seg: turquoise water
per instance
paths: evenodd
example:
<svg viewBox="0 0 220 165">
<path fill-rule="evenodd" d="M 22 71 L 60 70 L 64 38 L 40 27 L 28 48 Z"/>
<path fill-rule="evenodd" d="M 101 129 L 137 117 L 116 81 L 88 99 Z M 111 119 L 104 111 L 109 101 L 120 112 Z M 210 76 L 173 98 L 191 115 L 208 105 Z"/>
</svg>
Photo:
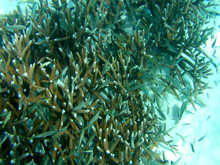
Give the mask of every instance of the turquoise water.
<svg viewBox="0 0 220 165">
<path fill-rule="evenodd" d="M 201 96 L 201 100 L 207 105 L 203 106 L 196 105 L 197 111 L 194 110 L 193 107 L 188 107 L 189 112 L 184 114 L 182 118 L 180 123 L 176 126 L 174 122 L 167 120 L 167 127 L 170 128 L 175 127 L 170 133 L 174 138 L 175 142 L 178 146 L 179 152 L 175 155 L 168 150 L 164 153 L 169 160 L 173 160 L 174 162 L 180 158 L 178 164 L 182 165 L 186 164 L 187 165 L 197 165 L 203 164 L 216 165 L 220 163 L 220 125 L 219 118 L 220 120 L 220 113 L 219 109 L 220 103 L 220 75 L 216 73 L 209 78 L 209 85 L 213 88 L 208 90 Z M 17 3 L 15 0 L 14 1 L 0 0 L 0 13 L 7 13 L 15 8 Z M 210 39 L 206 44 L 206 48 L 204 45 L 204 50 L 211 56 L 214 50 L 212 47 L 212 43 L 213 43 L 215 39 Z M 180 102 L 170 96 L 167 100 L 169 105 L 177 106 L 181 106 Z M 216 30 L 215 37 L 220 37 L 220 32 L 218 26 L 220 23 L 218 19 L 215 19 L 216 25 L 211 21 L 210 26 L 216 26 Z M 215 61 L 218 65 L 220 62 L 219 51 L 217 50 Z M 216 42 L 216 46 L 220 46 L 220 38 Z M 162 148 L 164 146 L 159 146 Z"/>
</svg>

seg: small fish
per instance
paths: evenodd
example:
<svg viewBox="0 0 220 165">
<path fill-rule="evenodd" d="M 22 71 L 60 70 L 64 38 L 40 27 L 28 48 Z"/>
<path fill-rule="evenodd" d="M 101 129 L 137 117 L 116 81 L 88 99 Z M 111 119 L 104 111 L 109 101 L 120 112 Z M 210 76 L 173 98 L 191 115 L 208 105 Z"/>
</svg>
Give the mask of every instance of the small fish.
<svg viewBox="0 0 220 165">
<path fill-rule="evenodd" d="M 58 137 L 59 134 L 65 131 L 66 131 L 68 126 L 67 126 L 63 128 L 57 132 L 56 132 L 55 136 Z"/>
<path fill-rule="evenodd" d="M 178 135 L 183 141 L 184 142 L 185 142 L 185 138 L 180 134 L 176 133 L 176 135 Z"/>
<path fill-rule="evenodd" d="M 37 3 L 34 3 L 32 7 L 32 8 L 31 12 L 32 10 L 31 14 L 31 18 L 33 18 L 35 14 L 35 12 L 37 9 Z"/>
<path fill-rule="evenodd" d="M 211 47 L 214 48 L 216 47 L 216 44 L 217 36 L 214 41 L 215 42 L 213 42 Z"/>
<path fill-rule="evenodd" d="M 161 110 L 158 108 L 156 108 L 159 114 L 162 118 L 164 120 L 166 120 L 166 117 L 162 111 L 163 110 Z"/>
<path fill-rule="evenodd" d="M 178 160 L 174 161 L 176 162 L 171 161 L 171 165 L 177 165 L 180 160 L 182 155 L 181 155 Z"/>
<path fill-rule="evenodd" d="M 186 110 L 188 103 L 188 101 L 185 101 L 182 105 L 180 111 L 180 115 L 179 113 L 180 117 L 179 115 L 180 119 L 181 119 L 185 110 Z"/>
<path fill-rule="evenodd" d="M 220 14 L 220 13 L 219 13 L 215 11 L 210 11 L 207 13 L 213 16 L 219 16 Z"/>
<path fill-rule="evenodd" d="M 90 126 L 91 128 L 95 120 L 96 121 L 98 119 L 100 111 L 98 111 L 92 118 L 88 123 L 86 127 L 85 127 L 80 131 L 84 131 L 90 128 Z"/>
<path fill-rule="evenodd" d="M 90 145 L 92 140 L 93 140 L 96 135 L 95 133 L 91 135 L 88 141 L 84 147 L 82 148 L 84 149 L 89 145 Z"/>
<path fill-rule="evenodd" d="M 209 100 L 209 93 L 207 93 L 207 97 Z"/>
<path fill-rule="evenodd" d="M 185 124 L 181 124 L 184 125 L 190 125 L 190 123 L 183 123 Z"/>
<path fill-rule="evenodd" d="M 8 136 L 6 136 L 6 132 L 5 134 L 1 140 L 0 142 L 0 146 L 2 146 L 3 143 L 7 140 Z"/>
<path fill-rule="evenodd" d="M 28 154 L 30 153 L 26 153 L 16 158 L 16 161 L 20 161 L 20 160 L 25 158 L 30 155 Z"/>
<path fill-rule="evenodd" d="M 210 119 L 211 115 L 210 115 L 207 117 L 207 121 Z"/>
<path fill-rule="evenodd" d="M 30 138 L 44 138 L 48 136 L 54 135 L 55 133 L 55 131 L 51 130 L 52 131 L 48 131 L 37 135 Z"/>
<path fill-rule="evenodd" d="M 8 29 L 15 30 L 19 30 L 26 29 L 26 27 L 22 25 L 6 25 L 7 30 Z"/>
<path fill-rule="evenodd" d="M 206 136 L 205 134 L 204 136 L 203 136 L 197 140 L 199 142 L 203 140 Z"/>
<path fill-rule="evenodd" d="M 145 5 L 143 5 L 134 10 L 136 12 L 141 12 L 143 9 L 144 11 Z"/>
<path fill-rule="evenodd" d="M 73 111 L 75 111 L 86 107 L 87 102 L 82 101 L 82 102 L 75 107 L 74 106 Z"/>
<path fill-rule="evenodd" d="M 193 142 L 194 143 L 190 143 L 193 154 L 195 151 L 194 145 L 195 143 L 195 138 Z"/>
<path fill-rule="evenodd" d="M 192 151 L 195 152 L 194 145 L 191 143 L 190 143 Z"/>
</svg>

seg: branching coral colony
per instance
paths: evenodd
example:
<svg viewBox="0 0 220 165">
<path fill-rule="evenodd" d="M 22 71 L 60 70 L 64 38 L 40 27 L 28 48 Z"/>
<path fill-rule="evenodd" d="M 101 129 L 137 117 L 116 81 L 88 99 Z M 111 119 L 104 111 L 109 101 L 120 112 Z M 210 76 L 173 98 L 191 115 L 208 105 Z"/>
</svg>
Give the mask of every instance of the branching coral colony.
<svg viewBox="0 0 220 165">
<path fill-rule="evenodd" d="M 170 0 L 105 0 L 73 0 L 69 2 L 65 0 L 54 0 L 49 4 L 46 0 L 41 0 L 23 13 L 19 7 L 11 15 L 2 15 L 0 19 L 1 46 L 0 51 L 0 123 L 0 164 L 53 164 L 139 164 L 154 161 L 164 164 L 168 162 L 165 157 L 161 156 L 152 149 L 163 143 L 175 150 L 175 148 L 163 138 L 167 133 L 163 123 L 166 118 L 162 110 L 163 99 L 168 94 L 172 94 L 182 101 L 184 107 L 188 104 L 193 104 L 197 97 L 208 86 L 204 80 L 211 74 L 210 64 L 214 62 L 203 51 L 200 47 L 213 32 L 213 28 L 204 27 L 208 18 L 218 14 L 208 8 L 216 6 L 210 2 L 183 0 L 174 1 Z M 183 112 L 183 108 L 180 114 L 180 119 Z"/>
</svg>

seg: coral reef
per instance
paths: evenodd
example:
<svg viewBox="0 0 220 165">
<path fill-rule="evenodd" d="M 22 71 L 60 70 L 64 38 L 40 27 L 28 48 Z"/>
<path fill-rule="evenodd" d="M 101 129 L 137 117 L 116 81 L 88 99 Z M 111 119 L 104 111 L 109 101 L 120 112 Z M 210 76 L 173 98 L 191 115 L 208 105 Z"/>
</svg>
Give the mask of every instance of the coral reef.
<svg viewBox="0 0 220 165">
<path fill-rule="evenodd" d="M 218 14 L 208 9 L 215 5 L 210 2 L 183 0 L 137 0 L 112 1 L 108 0 L 72 0 L 68 2 L 64 0 L 53 0 L 49 5 L 48 1 L 40 0 L 23 13 L 20 7 L 10 15 L 3 15 L 0 19 L 0 79 L 0 163 L 7 164 L 42 164 L 112 164 L 139 164 L 154 161 L 165 164 L 168 160 L 153 150 L 160 143 L 164 143 L 175 151 L 175 147 L 163 138 L 168 134 L 164 122 L 166 118 L 161 103 L 168 94 L 172 94 L 184 104 L 178 113 L 180 120 L 187 105 L 191 104 L 195 107 L 195 100 L 208 86 L 206 80 L 211 73 L 211 64 L 215 65 L 209 56 L 202 51 L 201 46 L 213 32 L 214 28 L 204 27 L 209 17 L 213 17 Z"/>
</svg>

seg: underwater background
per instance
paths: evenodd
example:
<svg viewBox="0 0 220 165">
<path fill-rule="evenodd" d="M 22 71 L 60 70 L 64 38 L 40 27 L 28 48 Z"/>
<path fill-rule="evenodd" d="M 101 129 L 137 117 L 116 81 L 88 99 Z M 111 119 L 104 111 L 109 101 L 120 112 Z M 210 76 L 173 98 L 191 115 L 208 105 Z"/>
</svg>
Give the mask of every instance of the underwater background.
<svg viewBox="0 0 220 165">
<path fill-rule="evenodd" d="M 204 93 L 199 95 L 199 102 L 193 106 L 188 104 L 186 111 L 181 116 L 181 120 L 177 123 L 167 117 L 165 118 L 166 124 L 167 129 L 170 129 L 169 134 L 173 140 L 172 144 L 175 144 L 177 149 L 175 153 L 168 148 L 159 145 L 158 149 L 163 148 L 160 153 L 164 152 L 166 158 L 170 164 L 187 165 L 204 165 L 202 164 L 216 165 L 220 164 L 220 106 L 220 76 L 217 72 L 217 68 L 213 66 L 212 76 L 211 74 L 206 81 L 207 81 L 210 88 L 207 88 Z M 220 18 L 218 15 L 216 18 L 212 18 L 209 23 L 204 26 L 216 28 L 212 35 L 210 35 L 206 43 L 201 46 L 207 55 L 211 57 L 216 65 L 219 66 L 220 62 L 220 49 L 219 51 L 220 43 Z M 0 14 L 9 14 L 9 12 L 17 8 L 18 2 L 24 12 L 27 5 L 33 5 L 36 1 L 32 0 L 28 1 L 10 0 L 0 0 Z M 167 107 L 167 106 L 172 107 L 170 111 L 176 108 L 180 108 L 182 104 L 173 96 L 168 95 L 163 105 Z M 220 6 L 215 6 L 214 10 L 220 12 Z M 218 1 L 214 1 L 218 4 L 220 4 Z"/>
</svg>

